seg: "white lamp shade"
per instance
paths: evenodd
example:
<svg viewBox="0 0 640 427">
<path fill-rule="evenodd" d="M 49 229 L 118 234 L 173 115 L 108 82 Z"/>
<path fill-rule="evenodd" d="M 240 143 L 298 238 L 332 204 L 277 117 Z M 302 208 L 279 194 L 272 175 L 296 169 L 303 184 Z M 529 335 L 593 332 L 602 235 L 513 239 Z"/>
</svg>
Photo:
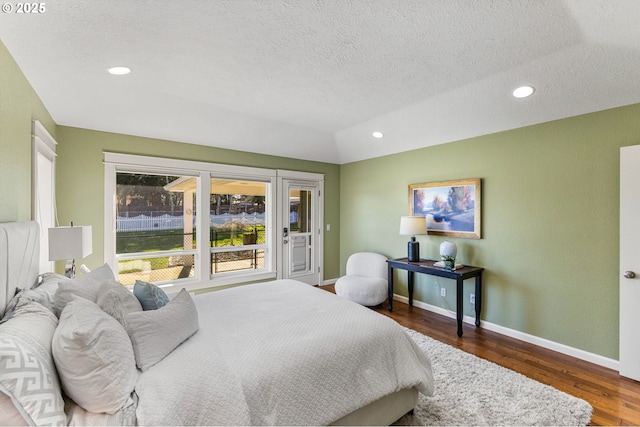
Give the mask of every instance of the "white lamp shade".
<svg viewBox="0 0 640 427">
<path fill-rule="evenodd" d="M 412 236 L 419 235 L 427 235 L 426 221 L 426 217 L 422 216 L 402 216 L 400 224 L 400 230 L 399 234 Z"/>
<path fill-rule="evenodd" d="M 49 260 L 52 261 L 64 260 L 81 259 L 92 253 L 92 230 L 91 226 L 65 226 L 65 227 L 48 228 L 49 242 Z"/>
</svg>

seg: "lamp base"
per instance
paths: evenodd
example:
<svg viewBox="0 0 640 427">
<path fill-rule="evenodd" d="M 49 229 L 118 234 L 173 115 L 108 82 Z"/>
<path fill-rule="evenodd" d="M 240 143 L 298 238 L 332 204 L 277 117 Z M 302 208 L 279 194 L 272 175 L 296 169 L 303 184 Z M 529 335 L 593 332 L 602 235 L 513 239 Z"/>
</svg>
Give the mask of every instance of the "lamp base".
<svg viewBox="0 0 640 427">
<path fill-rule="evenodd" d="M 75 260 L 75 259 L 71 260 L 67 260 L 65 263 L 65 276 L 71 279 L 75 278 L 76 269 Z"/>
<path fill-rule="evenodd" d="M 408 244 L 408 261 L 411 262 L 416 262 L 420 261 L 419 242 L 417 241 L 409 241 Z"/>
</svg>

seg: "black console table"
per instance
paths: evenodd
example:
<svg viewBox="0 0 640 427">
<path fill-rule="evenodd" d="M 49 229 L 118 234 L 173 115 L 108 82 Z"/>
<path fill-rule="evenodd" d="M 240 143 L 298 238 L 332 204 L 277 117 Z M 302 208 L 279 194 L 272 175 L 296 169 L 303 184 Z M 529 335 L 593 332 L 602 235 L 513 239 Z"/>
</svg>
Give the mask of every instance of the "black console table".
<svg viewBox="0 0 640 427">
<path fill-rule="evenodd" d="M 413 305 L 414 273 L 419 273 L 452 279 L 456 280 L 456 304 L 457 336 L 462 337 L 463 301 L 463 280 L 471 278 L 475 278 L 475 325 L 480 326 L 481 299 L 482 283 L 482 272 L 485 268 L 469 266 L 463 266 L 454 270 L 447 270 L 443 268 L 434 266 L 436 261 L 423 259 L 416 262 L 411 262 L 406 258 L 387 260 L 388 266 L 388 309 L 392 312 L 393 294 L 393 269 L 400 269 L 408 271 L 408 282 L 409 306 Z"/>
</svg>

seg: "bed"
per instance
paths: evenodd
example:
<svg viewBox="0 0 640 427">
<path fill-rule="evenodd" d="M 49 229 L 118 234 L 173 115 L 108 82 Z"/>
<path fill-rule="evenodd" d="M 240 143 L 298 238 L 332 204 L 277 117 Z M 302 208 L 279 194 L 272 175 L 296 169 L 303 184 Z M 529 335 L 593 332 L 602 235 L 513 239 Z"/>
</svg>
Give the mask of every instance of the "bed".
<svg viewBox="0 0 640 427">
<path fill-rule="evenodd" d="M 158 310 L 132 310 L 119 317 L 101 304 L 108 294 L 123 296 L 122 287 L 98 277 L 103 267 L 73 281 L 52 273 L 38 275 L 38 225 L 33 222 L 0 224 L 0 411 L 3 424 L 34 425 L 323 425 L 389 425 L 414 408 L 418 394 L 433 395 L 434 387 L 429 359 L 396 322 L 369 309 L 322 290 L 293 280 L 277 280 L 192 296 L 183 291 Z M 57 307 L 63 291 L 84 292 L 99 288 L 98 295 L 72 294 L 64 307 Z M 90 337 L 77 346 L 79 324 L 90 324 Z M 93 333 L 96 326 L 104 324 L 107 332 Z M 82 374 L 73 371 L 86 367 Z"/>
</svg>

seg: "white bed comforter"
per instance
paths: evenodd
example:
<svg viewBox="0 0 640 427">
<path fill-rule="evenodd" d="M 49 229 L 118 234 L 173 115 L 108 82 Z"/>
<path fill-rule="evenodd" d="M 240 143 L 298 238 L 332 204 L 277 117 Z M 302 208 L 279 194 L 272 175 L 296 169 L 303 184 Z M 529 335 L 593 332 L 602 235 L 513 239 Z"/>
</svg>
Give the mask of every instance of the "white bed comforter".
<svg viewBox="0 0 640 427">
<path fill-rule="evenodd" d="M 430 361 L 395 321 L 328 292 L 291 280 L 281 280 L 245 286 L 201 295 L 194 298 L 198 309 L 200 330 L 158 364 L 141 375 L 135 389 L 139 399 L 137 415 L 139 425 L 326 425 L 384 396 L 404 388 L 415 387 L 425 395 L 432 395 L 434 389 Z"/>
</svg>

